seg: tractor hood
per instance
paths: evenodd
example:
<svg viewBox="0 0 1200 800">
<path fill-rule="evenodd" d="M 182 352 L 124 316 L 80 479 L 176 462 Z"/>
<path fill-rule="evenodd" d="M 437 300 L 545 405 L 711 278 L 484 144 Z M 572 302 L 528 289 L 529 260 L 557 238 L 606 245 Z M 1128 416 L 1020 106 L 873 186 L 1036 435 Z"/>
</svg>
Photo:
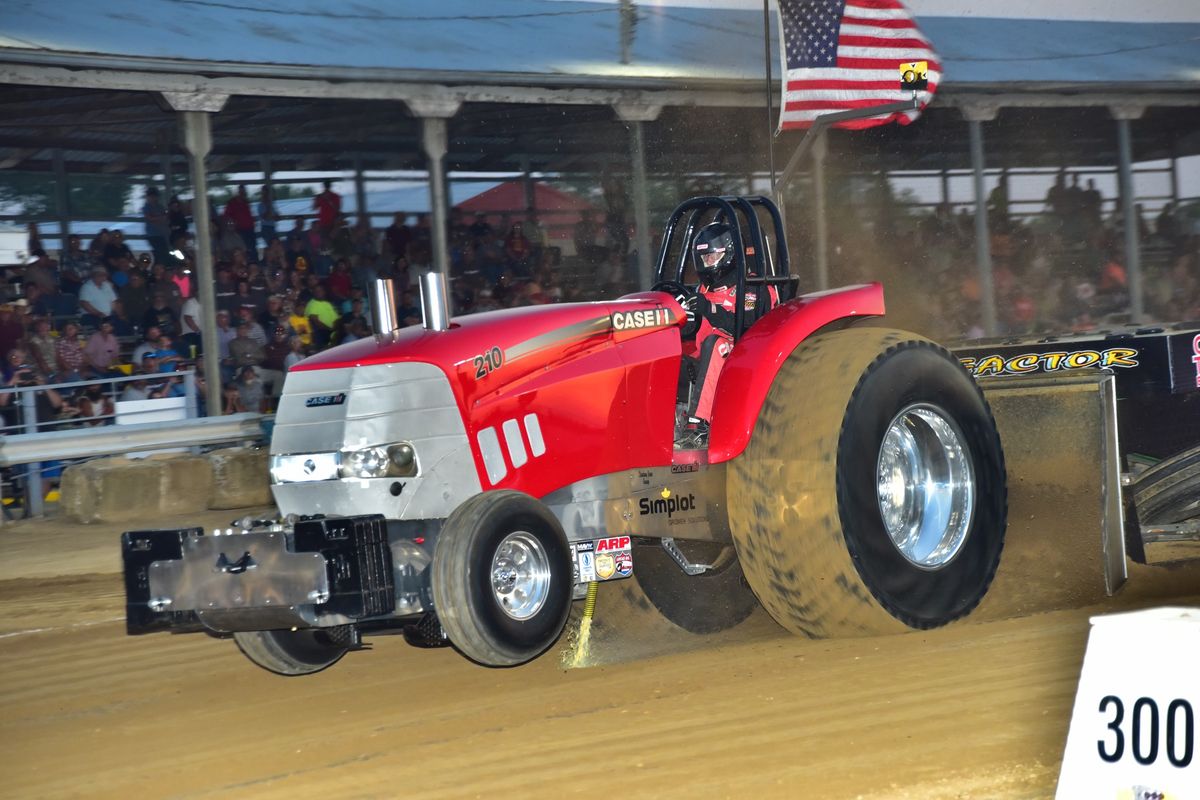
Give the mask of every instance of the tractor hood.
<svg viewBox="0 0 1200 800">
<path fill-rule="evenodd" d="M 577 348 L 611 338 L 617 342 L 683 323 L 685 313 L 669 294 L 648 291 L 605 302 L 542 305 L 486 312 L 452 319 L 450 330 L 433 331 L 417 326 L 339 346 L 310 357 L 294 367 L 293 371 L 336 369 L 407 362 L 423 362 L 439 367 L 466 396 L 472 396 L 477 383 L 495 374 L 502 380 L 488 383 L 507 383 L 551 364 Z"/>
</svg>

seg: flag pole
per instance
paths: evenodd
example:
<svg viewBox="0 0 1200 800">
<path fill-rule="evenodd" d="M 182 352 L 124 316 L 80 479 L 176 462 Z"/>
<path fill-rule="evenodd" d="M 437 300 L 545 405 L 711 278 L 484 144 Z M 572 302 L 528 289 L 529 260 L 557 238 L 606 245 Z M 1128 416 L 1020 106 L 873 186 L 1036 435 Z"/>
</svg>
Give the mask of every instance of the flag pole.
<svg viewBox="0 0 1200 800">
<path fill-rule="evenodd" d="M 765 69 L 765 82 L 768 158 L 769 163 L 771 195 L 775 194 L 776 179 L 773 144 L 774 140 L 772 93 L 773 95 L 770 37 L 769 0 L 763 0 L 764 59 Z"/>
</svg>

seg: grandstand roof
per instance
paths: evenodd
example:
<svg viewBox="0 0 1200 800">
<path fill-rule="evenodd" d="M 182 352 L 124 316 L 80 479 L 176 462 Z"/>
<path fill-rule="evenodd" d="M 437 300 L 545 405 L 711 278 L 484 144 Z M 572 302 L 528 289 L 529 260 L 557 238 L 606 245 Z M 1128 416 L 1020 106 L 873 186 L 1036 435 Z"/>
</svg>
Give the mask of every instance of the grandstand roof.
<svg viewBox="0 0 1200 800">
<path fill-rule="evenodd" d="M 312 0 L 69 0 L 9 0 L 0 31 L 0 60 L 28 63 L 122 67 L 126 69 L 369 80 L 466 80 L 489 83 L 532 83 L 536 85 L 627 86 L 762 80 L 762 13 L 743 9 L 705 9 L 637 2 L 628 63 L 621 63 L 622 11 L 616 3 L 513 0 L 483 5 L 475 0 L 361 0 L 345 6 Z M 1133 84 L 1197 88 L 1200 83 L 1200 24 L 1004 19 L 965 16 L 918 18 L 944 60 L 947 87 L 975 84 L 1012 86 L 1016 82 L 1102 86 Z"/>
<path fill-rule="evenodd" d="M 614 106 L 652 109 L 645 127 L 648 168 L 653 172 L 723 171 L 744 174 L 765 169 L 768 138 L 765 125 L 761 12 L 751 10 L 701 9 L 637 1 L 632 29 L 615 3 L 518 0 L 484 4 L 473 0 L 359 0 L 343 5 L 301 0 L 4 0 L 0 28 L 0 99 L 0 168 L 49 171 L 57 151 L 69 172 L 157 173 L 166 156 L 183 172 L 176 117 L 159 92 L 231 96 L 214 119 L 214 147 L 209 168 L 215 172 L 257 171 L 268 154 L 274 169 L 424 169 L 419 125 L 411 108 L 420 103 L 463 102 L 449 122 L 448 169 L 460 171 L 591 171 L 629 162 L 628 131 Z M 875 160 L 863 168 L 963 167 L 969 164 L 964 123 L 956 107 L 984 102 L 1004 109 L 987 127 L 988 159 L 994 164 L 1116 163 L 1113 105 L 1145 105 L 1150 109 L 1134 125 L 1136 159 L 1200 153 L 1200 24 L 1119 23 L 961 17 L 919 17 L 919 22 L 942 56 L 946 77 L 925 119 L 907 128 L 891 126 L 832 143 Z M 783 134 L 776 150 L 789 153 L 799 134 Z M 623 32 L 629 58 L 622 62 Z"/>
</svg>

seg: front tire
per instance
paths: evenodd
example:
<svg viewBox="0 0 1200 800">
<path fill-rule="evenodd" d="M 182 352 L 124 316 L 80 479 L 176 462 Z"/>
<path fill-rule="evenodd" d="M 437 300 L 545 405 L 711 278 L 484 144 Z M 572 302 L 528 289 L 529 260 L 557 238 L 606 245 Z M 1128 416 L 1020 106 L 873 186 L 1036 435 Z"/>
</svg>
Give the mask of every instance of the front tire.
<svg viewBox="0 0 1200 800">
<path fill-rule="evenodd" d="M 486 666 L 506 667 L 525 663 L 548 649 L 562 633 L 570 608 L 573 583 L 573 565 L 569 546 L 559 523 L 543 504 L 526 494 L 513 491 L 484 492 L 467 500 L 450 514 L 438 538 L 432 564 L 432 583 L 435 611 L 452 644 L 467 657 Z"/>
<path fill-rule="evenodd" d="M 914 335 L 888 329 L 860 328 L 823 332 L 802 343 L 784 363 L 769 393 L 745 453 L 733 462 L 729 473 L 730 522 L 747 580 L 768 612 L 786 629 L 814 637 L 873 635 L 941 626 L 969 614 L 983 598 L 999 564 L 1006 523 L 1006 478 L 1002 452 L 993 417 L 976 383 L 945 349 Z"/>
<path fill-rule="evenodd" d="M 313 674 L 331 666 L 342 658 L 348 650 L 346 646 L 338 644 L 325 631 L 318 629 L 302 629 L 298 630 L 277 630 L 238 632 L 233 634 L 237 646 L 246 657 L 262 668 L 279 675 L 294 676 Z"/>
</svg>

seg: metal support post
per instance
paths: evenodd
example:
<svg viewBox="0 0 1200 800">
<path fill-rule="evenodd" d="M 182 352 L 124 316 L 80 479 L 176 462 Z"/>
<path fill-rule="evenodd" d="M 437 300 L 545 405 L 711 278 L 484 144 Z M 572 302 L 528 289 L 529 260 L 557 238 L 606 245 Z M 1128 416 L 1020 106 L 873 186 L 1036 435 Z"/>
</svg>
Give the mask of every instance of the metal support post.
<svg viewBox="0 0 1200 800">
<path fill-rule="evenodd" d="M 522 174 L 522 180 L 524 203 L 524 210 L 535 209 L 536 205 L 535 190 L 534 182 L 531 171 L 531 161 L 528 156 L 523 156 L 521 160 L 520 167 Z"/>
<path fill-rule="evenodd" d="M 192 419 L 199 416 L 196 379 L 194 371 L 189 371 L 185 373 L 183 380 L 185 401 L 185 411 L 187 418 Z"/>
<path fill-rule="evenodd" d="M 368 212 L 367 205 L 365 181 L 360 157 L 355 157 L 354 162 L 356 207 L 358 219 L 362 219 Z"/>
<path fill-rule="evenodd" d="M 829 276 L 826 202 L 825 161 L 827 153 L 827 140 L 823 130 L 814 139 L 812 147 L 813 169 L 812 176 L 815 213 L 815 249 L 816 287 L 819 292 L 829 288 Z"/>
<path fill-rule="evenodd" d="M 993 269 L 990 252 L 990 237 L 987 217 L 984 149 L 981 119 L 968 119 L 974 184 L 976 256 L 980 294 L 981 309 L 984 330 L 987 336 L 995 336 L 999 332 L 995 302 Z"/>
<path fill-rule="evenodd" d="M 65 252 L 67 238 L 70 233 L 70 210 L 68 177 L 61 149 L 55 148 L 53 155 L 53 166 L 55 177 L 55 212 L 60 228 L 61 247 Z"/>
<path fill-rule="evenodd" d="M 1132 169 L 1132 151 L 1130 127 L 1130 116 L 1118 115 L 1117 122 L 1120 196 L 1124 226 L 1125 263 L 1130 299 L 1130 321 L 1136 324 L 1143 321 L 1144 311 L 1144 303 L 1138 235 L 1138 219 L 1136 213 Z"/>
<path fill-rule="evenodd" d="M 422 125 L 422 143 L 428 162 L 431 214 L 431 238 L 434 271 L 449 275 L 449 261 L 447 237 L 448 211 L 448 197 L 445 170 L 445 157 L 447 150 L 447 130 L 446 119 L 442 117 L 423 117 L 421 121 Z"/>
<path fill-rule="evenodd" d="M 42 464 L 38 462 L 25 464 L 25 506 L 28 516 L 40 517 L 44 515 L 44 485 L 42 477 Z M 25 391 L 20 393 L 19 399 L 22 423 L 26 433 L 33 434 L 38 432 L 36 402 L 36 391 Z"/>
<path fill-rule="evenodd" d="M 635 233 L 635 242 L 637 250 L 638 285 L 641 290 L 648 290 L 654 282 L 653 268 L 649 229 L 649 211 L 643 122 L 633 121 L 631 133 L 631 152 L 633 171 L 633 194 Z"/>
<path fill-rule="evenodd" d="M 161 166 L 163 174 L 163 184 L 164 206 L 169 202 L 170 198 L 175 194 L 173 164 L 172 158 L 169 152 L 163 154 L 161 158 Z"/>
<path fill-rule="evenodd" d="M 181 111 L 181 121 L 183 126 L 184 144 L 189 156 L 189 165 L 194 197 L 192 207 L 196 233 L 197 298 L 200 304 L 203 318 L 201 333 L 205 362 L 207 414 L 211 416 L 220 415 L 222 407 L 222 393 L 217 332 L 214 281 L 214 266 L 210 238 L 210 219 L 207 187 L 206 159 L 212 148 L 210 112 L 202 111 Z"/>
</svg>

